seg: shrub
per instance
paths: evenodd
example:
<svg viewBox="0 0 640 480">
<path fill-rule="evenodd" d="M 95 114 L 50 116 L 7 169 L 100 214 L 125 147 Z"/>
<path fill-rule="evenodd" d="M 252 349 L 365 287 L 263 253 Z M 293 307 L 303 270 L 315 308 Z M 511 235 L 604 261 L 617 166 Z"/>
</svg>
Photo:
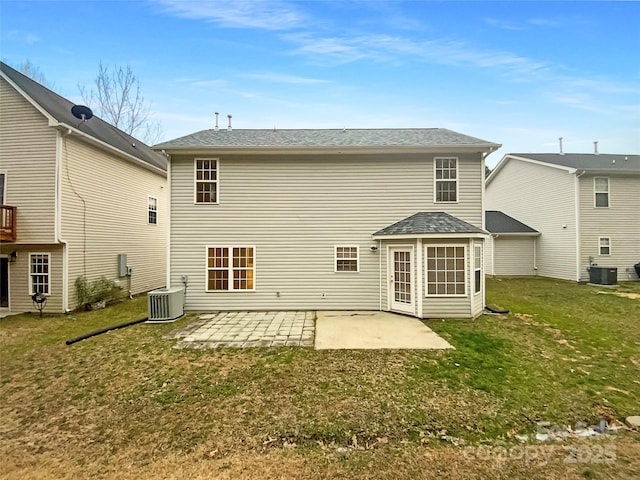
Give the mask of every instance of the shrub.
<svg viewBox="0 0 640 480">
<path fill-rule="evenodd" d="M 123 295 L 122 288 L 112 280 L 108 279 L 104 276 L 89 283 L 83 275 L 75 279 L 76 299 L 79 306 L 88 306 L 103 301 L 107 303 L 120 299 Z"/>
</svg>

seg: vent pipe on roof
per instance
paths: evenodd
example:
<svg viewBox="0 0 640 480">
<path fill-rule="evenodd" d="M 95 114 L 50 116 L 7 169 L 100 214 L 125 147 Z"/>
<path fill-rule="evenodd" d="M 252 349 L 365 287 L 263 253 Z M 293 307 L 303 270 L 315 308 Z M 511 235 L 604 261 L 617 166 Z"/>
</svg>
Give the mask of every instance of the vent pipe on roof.
<svg viewBox="0 0 640 480">
<path fill-rule="evenodd" d="M 219 128 L 219 123 L 218 119 L 219 115 L 219 112 L 215 112 L 215 130 L 217 131 Z"/>
<path fill-rule="evenodd" d="M 230 114 L 227 115 L 228 119 L 228 125 L 227 129 L 228 131 L 232 131 L 232 115 Z"/>
<path fill-rule="evenodd" d="M 598 147 L 598 141 L 594 141 L 593 144 L 594 142 L 594 154 L 598 155 L 599 154 Z"/>
<path fill-rule="evenodd" d="M 559 141 L 560 155 L 564 155 L 563 148 L 563 137 L 559 137 Z"/>
</svg>

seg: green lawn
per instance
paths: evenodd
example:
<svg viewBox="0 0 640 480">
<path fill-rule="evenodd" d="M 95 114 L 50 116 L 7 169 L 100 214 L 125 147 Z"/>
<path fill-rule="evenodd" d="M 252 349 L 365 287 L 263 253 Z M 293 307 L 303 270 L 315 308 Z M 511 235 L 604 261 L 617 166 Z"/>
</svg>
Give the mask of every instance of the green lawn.
<svg viewBox="0 0 640 480">
<path fill-rule="evenodd" d="M 7 478 L 411 478 L 429 475 L 458 478 L 635 478 L 640 468 L 640 435 L 623 431 L 601 440 L 575 440 L 541 445 L 533 442 L 521 447 L 515 435 L 536 433 L 536 421 L 569 427 L 581 422 L 595 426 L 603 417 L 610 421 L 640 414 L 640 284 L 624 284 L 616 288 L 594 287 L 546 279 L 487 280 L 487 303 L 510 309 L 509 315 L 487 315 L 475 320 L 427 320 L 427 324 L 456 347 L 456 351 L 318 351 L 302 348 L 179 350 L 161 337 L 190 317 L 168 325 L 136 325 L 66 346 L 65 340 L 96 329 L 146 316 L 145 296 L 98 311 L 62 316 L 19 315 L 0 320 L 0 476 Z M 500 446 L 511 452 L 527 447 L 532 454 L 550 449 L 549 461 L 513 455 L 503 459 L 477 454 Z M 614 449 L 614 461 L 602 462 L 602 449 Z M 580 461 L 573 461 L 570 452 L 577 451 Z"/>
</svg>

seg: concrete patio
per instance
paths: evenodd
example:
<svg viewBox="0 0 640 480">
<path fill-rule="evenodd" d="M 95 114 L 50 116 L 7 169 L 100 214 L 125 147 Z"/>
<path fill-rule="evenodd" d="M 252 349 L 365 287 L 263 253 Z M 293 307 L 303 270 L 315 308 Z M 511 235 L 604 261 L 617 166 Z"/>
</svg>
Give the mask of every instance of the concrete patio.
<svg viewBox="0 0 640 480">
<path fill-rule="evenodd" d="M 388 312 L 370 311 L 310 311 L 248 312 L 222 312 L 201 314 L 195 319 L 171 332 L 164 338 L 179 339 L 176 348 L 210 348 L 231 347 L 236 348 L 292 346 L 313 347 L 319 349 L 447 349 L 453 347 L 418 319 Z"/>
</svg>

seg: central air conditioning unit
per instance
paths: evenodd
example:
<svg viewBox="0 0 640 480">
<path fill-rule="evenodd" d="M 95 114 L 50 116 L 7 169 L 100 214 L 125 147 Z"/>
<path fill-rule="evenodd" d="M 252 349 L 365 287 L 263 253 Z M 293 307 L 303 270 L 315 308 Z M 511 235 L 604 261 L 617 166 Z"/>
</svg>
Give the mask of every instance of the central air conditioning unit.
<svg viewBox="0 0 640 480">
<path fill-rule="evenodd" d="M 617 268 L 611 267 L 600 267 L 596 265 L 592 265 L 588 268 L 589 274 L 589 283 L 593 284 L 604 285 L 615 285 L 617 282 Z"/>
<path fill-rule="evenodd" d="M 184 315 L 184 299 L 185 289 L 181 287 L 173 287 L 171 288 L 164 288 L 158 289 L 148 292 L 148 319 L 149 323 L 171 322 Z"/>
</svg>

